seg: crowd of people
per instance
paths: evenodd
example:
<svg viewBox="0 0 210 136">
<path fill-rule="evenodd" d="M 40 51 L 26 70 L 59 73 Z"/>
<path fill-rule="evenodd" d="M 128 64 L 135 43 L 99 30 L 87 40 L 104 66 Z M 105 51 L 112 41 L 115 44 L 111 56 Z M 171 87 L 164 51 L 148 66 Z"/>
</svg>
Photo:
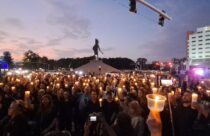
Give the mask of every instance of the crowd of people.
<svg viewBox="0 0 210 136">
<path fill-rule="evenodd" d="M 83 136 L 168 136 L 210 136 L 210 93 L 204 83 L 199 83 L 190 91 L 186 85 L 181 88 L 174 77 L 168 75 L 167 78 L 173 80 L 173 85 L 167 86 L 161 86 L 158 82 L 155 74 L 132 73 L 116 74 L 96 75 L 90 74 L 81 76 L 73 73 L 59 73 L 33 72 L 31 74 L 25 75 L 21 75 L 13 74 L 5 75 L 0 83 L 0 136 L 60 136 L 64 135 Z M 167 100 L 163 111 L 154 115 L 148 110 L 146 94 L 157 93 L 169 97 L 168 93 L 170 93 L 170 99 Z M 192 92 L 198 94 L 198 100 L 192 104 Z"/>
</svg>

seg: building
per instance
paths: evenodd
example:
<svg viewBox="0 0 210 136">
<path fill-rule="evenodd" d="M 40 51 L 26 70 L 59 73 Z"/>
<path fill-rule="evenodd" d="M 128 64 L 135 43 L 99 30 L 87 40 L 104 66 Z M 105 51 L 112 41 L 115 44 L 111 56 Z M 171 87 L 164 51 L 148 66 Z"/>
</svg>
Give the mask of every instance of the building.
<svg viewBox="0 0 210 136">
<path fill-rule="evenodd" d="M 196 32 L 187 32 L 187 55 L 189 63 L 189 67 L 206 67 L 210 68 L 210 26 L 204 26 L 206 27 L 197 28 Z"/>
</svg>

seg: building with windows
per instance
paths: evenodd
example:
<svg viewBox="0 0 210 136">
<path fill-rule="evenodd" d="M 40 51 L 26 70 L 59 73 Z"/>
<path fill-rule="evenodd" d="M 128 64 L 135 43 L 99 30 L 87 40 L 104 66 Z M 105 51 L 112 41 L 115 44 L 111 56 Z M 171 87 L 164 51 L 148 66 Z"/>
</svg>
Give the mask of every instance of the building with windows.
<svg viewBox="0 0 210 136">
<path fill-rule="evenodd" d="M 210 26 L 204 26 L 206 27 L 197 28 L 196 32 L 187 32 L 187 55 L 189 63 L 189 66 L 192 67 L 192 66 L 195 67 L 197 66 L 206 67 L 210 68 Z"/>
</svg>

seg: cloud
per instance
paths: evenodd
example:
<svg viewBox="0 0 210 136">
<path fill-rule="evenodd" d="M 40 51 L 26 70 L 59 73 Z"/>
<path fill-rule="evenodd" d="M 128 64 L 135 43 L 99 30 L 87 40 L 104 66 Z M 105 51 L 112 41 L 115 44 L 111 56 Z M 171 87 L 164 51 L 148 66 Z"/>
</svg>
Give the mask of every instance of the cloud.
<svg viewBox="0 0 210 136">
<path fill-rule="evenodd" d="M 63 34 L 63 38 L 69 38 L 73 39 L 82 38 L 86 38 L 90 36 L 90 21 L 87 19 L 78 15 L 78 9 L 79 9 L 78 5 L 70 4 L 66 2 L 57 0 L 46 0 L 45 2 L 50 11 L 49 15 L 47 18 L 47 23 L 53 26 L 56 26 L 60 28 L 60 30 Z"/>
<path fill-rule="evenodd" d="M 0 29 L 0 42 L 3 42 L 7 37 L 8 35 L 9 34 L 4 31 L 1 31 Z"/>
<path fill-rule="evenodd" d="M 2 21 L 1 21 L 0 25 L 1 24 L 11 27 L 19 29 L 24 29 L 25 27 L 20 19 L 15 18 L 11 17 L 9 18 L 7 18 Z"/>
</svg>

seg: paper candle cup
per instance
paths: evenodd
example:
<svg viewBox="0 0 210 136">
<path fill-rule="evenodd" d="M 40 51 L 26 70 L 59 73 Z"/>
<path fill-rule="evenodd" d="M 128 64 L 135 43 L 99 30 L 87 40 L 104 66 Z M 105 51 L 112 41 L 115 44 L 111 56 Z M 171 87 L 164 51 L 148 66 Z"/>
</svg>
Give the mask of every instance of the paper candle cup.
<svg viewBox="0 0 210 136">
<path fill-rule="evenodd" d="M 159 112 L 163 111 L 166 99 L 166 97 L 161 95 L 155 94 L 148 94 L 147 96 L 146 94 L 148 108 L 152 111 L 156 111 Z"/>
</svg>

